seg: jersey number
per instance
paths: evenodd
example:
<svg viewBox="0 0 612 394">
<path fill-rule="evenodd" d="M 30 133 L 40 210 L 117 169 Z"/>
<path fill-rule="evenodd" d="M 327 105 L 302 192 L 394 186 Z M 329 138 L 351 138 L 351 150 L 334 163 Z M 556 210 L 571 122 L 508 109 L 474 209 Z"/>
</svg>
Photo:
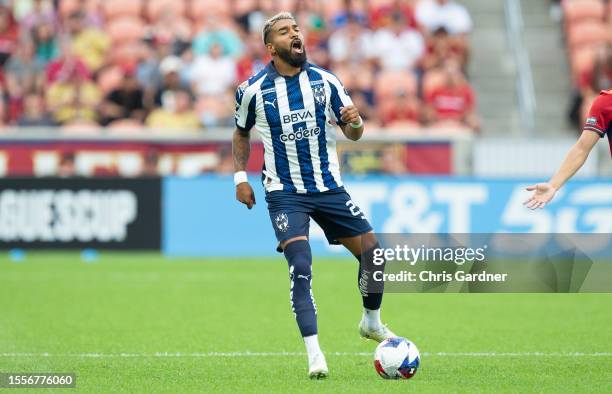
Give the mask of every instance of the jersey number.
<svg viewBox="0 0 612 394">
<path fill-rule="evenodd" d="M 352 200 L 348 200 L 345 205 L 348 207 L 350 211 L 353 216 L 361 216 L 362 219 L 365 219 L 365 217 L 361 211 Z"/>
</svg>

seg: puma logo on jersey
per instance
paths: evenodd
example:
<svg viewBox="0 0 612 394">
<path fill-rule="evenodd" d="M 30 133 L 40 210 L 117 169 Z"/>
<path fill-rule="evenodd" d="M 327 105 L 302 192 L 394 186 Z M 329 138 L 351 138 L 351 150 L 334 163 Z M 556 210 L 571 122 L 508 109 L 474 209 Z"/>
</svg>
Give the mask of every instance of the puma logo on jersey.
<svg viewBox="0 0 612 394">
<path fill-rule="evenodd" d="M 274 107 L 276 110 L 276 100 L 278 99 L 274 99 L 272 102 L 268 101 L 264 101 L 265 106 L 266 105 L 270 105 Z"/>
</svg>

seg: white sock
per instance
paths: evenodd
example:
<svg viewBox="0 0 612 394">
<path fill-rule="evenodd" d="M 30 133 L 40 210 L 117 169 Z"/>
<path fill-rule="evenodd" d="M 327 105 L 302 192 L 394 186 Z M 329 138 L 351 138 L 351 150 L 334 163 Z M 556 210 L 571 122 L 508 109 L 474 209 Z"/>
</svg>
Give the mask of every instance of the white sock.
<svg viewBox="0 0 612 394">
<path fill-rule="evenodd" d="M 371 330 L 377 330 L 382 327 L 382 324 L 380 318 L 380 309 L 375 310 L 371 310 L 366 308 L 364 308 L 363 314 L 363 318 L 362 318 L 366 323 L 366 327 Z"/>
<path fill-rule="evenodd" d="M 315 356 L 321 353 L 322 353 L 318 340 L 318 335 L 315 334 L 304 338 L 305 345 L 308 356 L 309 362 L 312 362 Z"/>
</svg>

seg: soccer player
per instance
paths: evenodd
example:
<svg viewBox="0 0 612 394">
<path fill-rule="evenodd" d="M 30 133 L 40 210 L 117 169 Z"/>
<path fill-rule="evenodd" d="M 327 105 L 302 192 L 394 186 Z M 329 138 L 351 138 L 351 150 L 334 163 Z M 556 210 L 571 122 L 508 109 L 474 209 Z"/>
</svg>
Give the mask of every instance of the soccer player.
<svg viewBox="0 0 612 394">
<path fill-rule="evenodd" d="M 544 207 L 547 203 L 553 199 L 556 193 L 583 165 L 592 149 L 598 140 L 608 134 L 608 138 L 612 155 L 612 89 L 602 91 L 592 104 L 589 114 L 580 137 L 573 147 L 570 150 L 555 175 L 547 183 L 540 183 L 527 187 L 527 191 L 534 191 L 533 195 L 523 203 L 530 209 L 536 209 Z"/>
<path fill-rule="evenodd" d="M 349 140 L 360 140 L 364 130 L 363 121 L 343 86 L 336 76 L 328 71 L 308 62 L 302 34 L 293 16 L 284 11 L 274 16 L 265 23 L 263 30 L 263 41 L 272 59 L 265 69 L 239 86 L 236 95 L 236 128 L 233 138 L 233 155 L 236 172 L 234 176 L 237 200 L 251 209 L 256 202 L 245 171 L 250 151 L 249 131 L 255 126 L 264 144 L 264 165 L 262 177 L 270 218 L 279 244 L 277 250 L 283 252 L 288 262 L 290 278 L 290 299 L 299 329 L 305 343 L 311 378 L 325 378 L 328 374 L 327 364 L 318 342 L 316 307 L 311 289 L 312 273 L 312 257 L 308 238 L 310 217 L 322 227 L 329 242 L 343 245 L 359 260 L 372 261 L 371 256 L 378 243 L 366 218 L 344 188 L 340 176 L 336 145 L 335 122 Z M 358 283 L 364 309 L 359 328 L 362 337 L 380 342 L 395 335 L 380 321 L 381 291 L 372 291 L 370 272 L 360 265 Z"/>
</svg>

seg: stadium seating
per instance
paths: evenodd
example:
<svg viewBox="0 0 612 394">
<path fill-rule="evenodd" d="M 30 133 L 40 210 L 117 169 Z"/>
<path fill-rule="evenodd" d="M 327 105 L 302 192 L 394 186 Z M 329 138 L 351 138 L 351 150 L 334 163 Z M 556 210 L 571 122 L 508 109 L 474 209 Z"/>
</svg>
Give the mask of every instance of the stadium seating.
<svg viewBox="0 0 612 394">
<path fill-rule="evenodd" d="M 123 44 L 138 41 L 144 37 L 145 31 L 145 26 L 140 18 L 132 16 L 120 16 L 110 21 L 106 26 L 106 30 L 114 44 L 122 43 Z"/>
<path fill-rule="evenodd" d="M 575 83 L 579 83 L 580 78 L 582 74 L 591 70 L 592 70 L 594 65 L 597 51 L 598 48 L 595 46 L 588 46 L 576 49 L 572 51 L 570 57 L 571 57 L 572 81 Z"/>
<path fill-rule="evenodd" d="M 182 16 L 186 14 L 187 8 L 186 0 L 148 0 L 146 4 L 146 9 L 145 14 L 149 21 L 155 21 L 165 12 L 169 11 L 176 15 Z"/>
<path fill-rule="evenodd" d="M 573 24 L 589 20 L 594 21 L 603 21 L 606 12 L 604 3 L 600 0 L 577 0 L 571 1 L 564 1 L 563 8 L 564 19 L 566 27 Z"/>
<path fill-rule="evenodd" d="M 231 6 L 230 2 L 213 0 L 201 0 L 195 1 L 191 0 L 189 4 L 189 14 L 192 19 L 196 21 L 200 21 L 205 19 L 209 15 L 229 15 L 231 11 Z M 250 9 L 254 4 L 253 0 L 248 2 L 251 4 L 242 4 L 241 6 L 246 9 Z"/>
<path fill-rule="evenodd" d="M 125 16 L 140 17 L 142 12 L 143 4 L 143 0 L 105 0 L 102 4 L 104 13 L 106 20 L 110 20 L 116 17 L 121 16 Z"/>
<path fill-rule="evenodd" d="M 59 12 L 61 16 L 65 16 L 79 9 L 79 1 L 77 0 L 62 0 L 59 4 Z"/>
<path fill-rule="evenodd" d="M 122 119 L 110 123 L 107 127 L 107 133 L 111 135 L 116 134 L 122 134 L 126 133 L 135 134 L 144 134 L 145 130 L 141 122 L 131 119 Z"/>
<path fill-rule="evenodd" d="M 430 129 L 429 127 L 428 130 L 429 135 L 446 135 L 450 133 L 455 135 L 460 134 L 468 135 L 473 133 L 473 130 L 466 126 L 462 123 L 457 121 L 449 120 L 444 120 L 442 121 L 436 122 L 430 125 Z"/>
<path fill-rule="evenodd" d="M 430 93 L 435 89 L 441 86 L 445 77 L 443 71 L 435 69 L 426 74 L 423 79 L 422 88 L 423 92 L 423 96 L 427 96 Z"/>
<path fill-rule="evenodd" d="M 77 120 L 63 125 L 61 129 L 63 135 L 69 135 L 74 136 L 89 135 L 95 135 L 99 133 L 99 126 L 94 123 L 86 121 Z"/>
<path fill-rule="evenodd" d="M 135 66 L 139 61 L 142 57 L 143 50 L 142 49 L 142 44 L 134 41 L 123 44 L 119 44 L 114 47 L 111 55 L 109 59 L 110 59 L 112 65 L 121 66 Z"/>
<path fill-rule="evenodd" d="M 597 45 L 604 44 L 611 41 L 612 33 L 609 26 L 602 21 L 585 21 L 579 23 L 573 24 L 568 27 L 568 43 L 571 50 L 588 45 Z"/>
<path fill-rule="evenodd" d="M 123 79 L 123 73 L 120 67 L 116 66 L 110 66 L 103 69 L 99 72 L 98 79 L 98 85 L 103 94 L 110 93 L 114 89 L 118 87 Z"/>
<path fill-rule="evenodd" d="M 417 95 L 417 80 L 412 74 L 401 71 L 383 71 L 378 76 L 375 85 L 375 91 L 377 99 L 381 101 L 400 92 L 406 95 Z"/>
<path fill-rule="evenodd" d="M 442 74 L 438 69 L 418 72 L 417 68 L 398 71 L 382 71 L 366 54 L 360 64 L 332 63 L 321 51 L 326 51 L 326 38 L 349 17 L 356 17 L 367 28 L 368 11 L 395 6 L 394 0 L 314 0 L 310 1 L 286 0 L 271 1 L 239 0 L 232 2 L 213 0 L 57 0 L 56 43 L 36 50 L 44 51 L 46 57 L 55 58 L 59 50 L 59 36 L 64 39 L 68 17 L 73 17 L 77 11 L 84 16 L 85 23 L 106 33 L 112 44 L 101 67 L 90 71 L 99 90 L 104 96 L 121 84 L 126 67 L 144 67 L 142 71 L 153 87 L 161 81 L 161 70 L 150 69 L 171 53 L 183 58 L 183 64 L 176 71 L 185 88 L 190 89 L 189 68 L 194 58 L 190 51 L 191 41 L 200 33 L 216 26 L 236 32 L 246 48 L 248 31 L 244 30 L 245 16 L 261 6 L 260 11 L 268 15 L 281 10 L 289 10 L 295 13 L 307 37 L 309 28 L 316 29 L 317 34 L 310 34 L 309 49 L 312 59 L 335 72 L 350 91 L 362 96 L 361 102 L 368 106 L 369 123 L 378 125 L 384 112 L 384 100 L 406 96 L 419 102 L 423 94 L 440 85 Z M 582 51 L 576 51 L 575 72 L 589 67 L 591 58 L 582 48 L 604 42 L 609 36 L 596 21 L 609 12 L 600 6 L 595 10 L 586 11 L 574 4 L 566 5 L 573 44 Z M 221 100 L 195 96 L 194 105 L 206 125 L 214 125 L 215 118 L 226 126 L 228 111 L 225 97 Z M 404 125 L 407 134 L 418 129 L 413 123 Z M 81 124 L 65 125 L 68 130 L 88 128 Z M 253 59 L 248 66 L 255 73 L 253 66 L 266 59 Z M 401 130 L 403 121 L 393 121 L 394 131 Z M 241 81 L 234 81 L 234 85 L 228 87 L 227 97 L 234 95 L 230 91 Z M 377 21 L 376 29 L 388 21 Z M 8 122 L 8 116 L 4 113 L 2 123 Z M 594 4 L 598 0 L 580 0 Z M 373 34 L 377 31 L 365 30 L 366 34 Z M 28 39 L 28 33 L 19 35 Z"/>
<path fill-rule="evenodd" d="M 570 66 L 572 72 L 571 76 L 577 96 L 572 100 L 576 103 L 572 111 L 576 110 L 579 114 L 580 123 L 585 119 L 591 104 L 597 93 L 597 87 L 592 86 L 593 74 L 597 60 L 603 55 L 606 47 L 612 45 L 612 2 L 604 0 L 564 0 L 562 4 L 563 16 L 563 25 L 566 35 L 566 41 Z M 606 86 L 601 88 L 610 88 Z"/>
<path fill-rule="evenodd" d="M 422 133 L 422 129 L 420 124 L 415 121 L 404 120 L 402 121 L 395 121 L 390 123 L 385 126 L 385 132 L 390 134 L 413 135 L 418 135 Z"/>
<path fill-rule="evenodd" d="M 106 0 L 59 0 L 59 15 L 63 18 L 76 11 L 83 11 L 89 13 L 93 13 L 98 11 L 102 5 Z M 124 1 L 124 3 L 132 2 L 131 1 Z"/>
<path fill-rule="evenodd" d="M 587 72 L 593 68 L 598 49 L 607 43 L 612 43 L 612 1 L 609 5 L 607 10 L 604 1 L 600 0 L 566 0 L 563 4 L 564 20 L 564 24 L 567 36 L 570 61 L 572 72 L 572 79 L 575 84 L 579 84 L 581 74 Z"/>
</svg>

